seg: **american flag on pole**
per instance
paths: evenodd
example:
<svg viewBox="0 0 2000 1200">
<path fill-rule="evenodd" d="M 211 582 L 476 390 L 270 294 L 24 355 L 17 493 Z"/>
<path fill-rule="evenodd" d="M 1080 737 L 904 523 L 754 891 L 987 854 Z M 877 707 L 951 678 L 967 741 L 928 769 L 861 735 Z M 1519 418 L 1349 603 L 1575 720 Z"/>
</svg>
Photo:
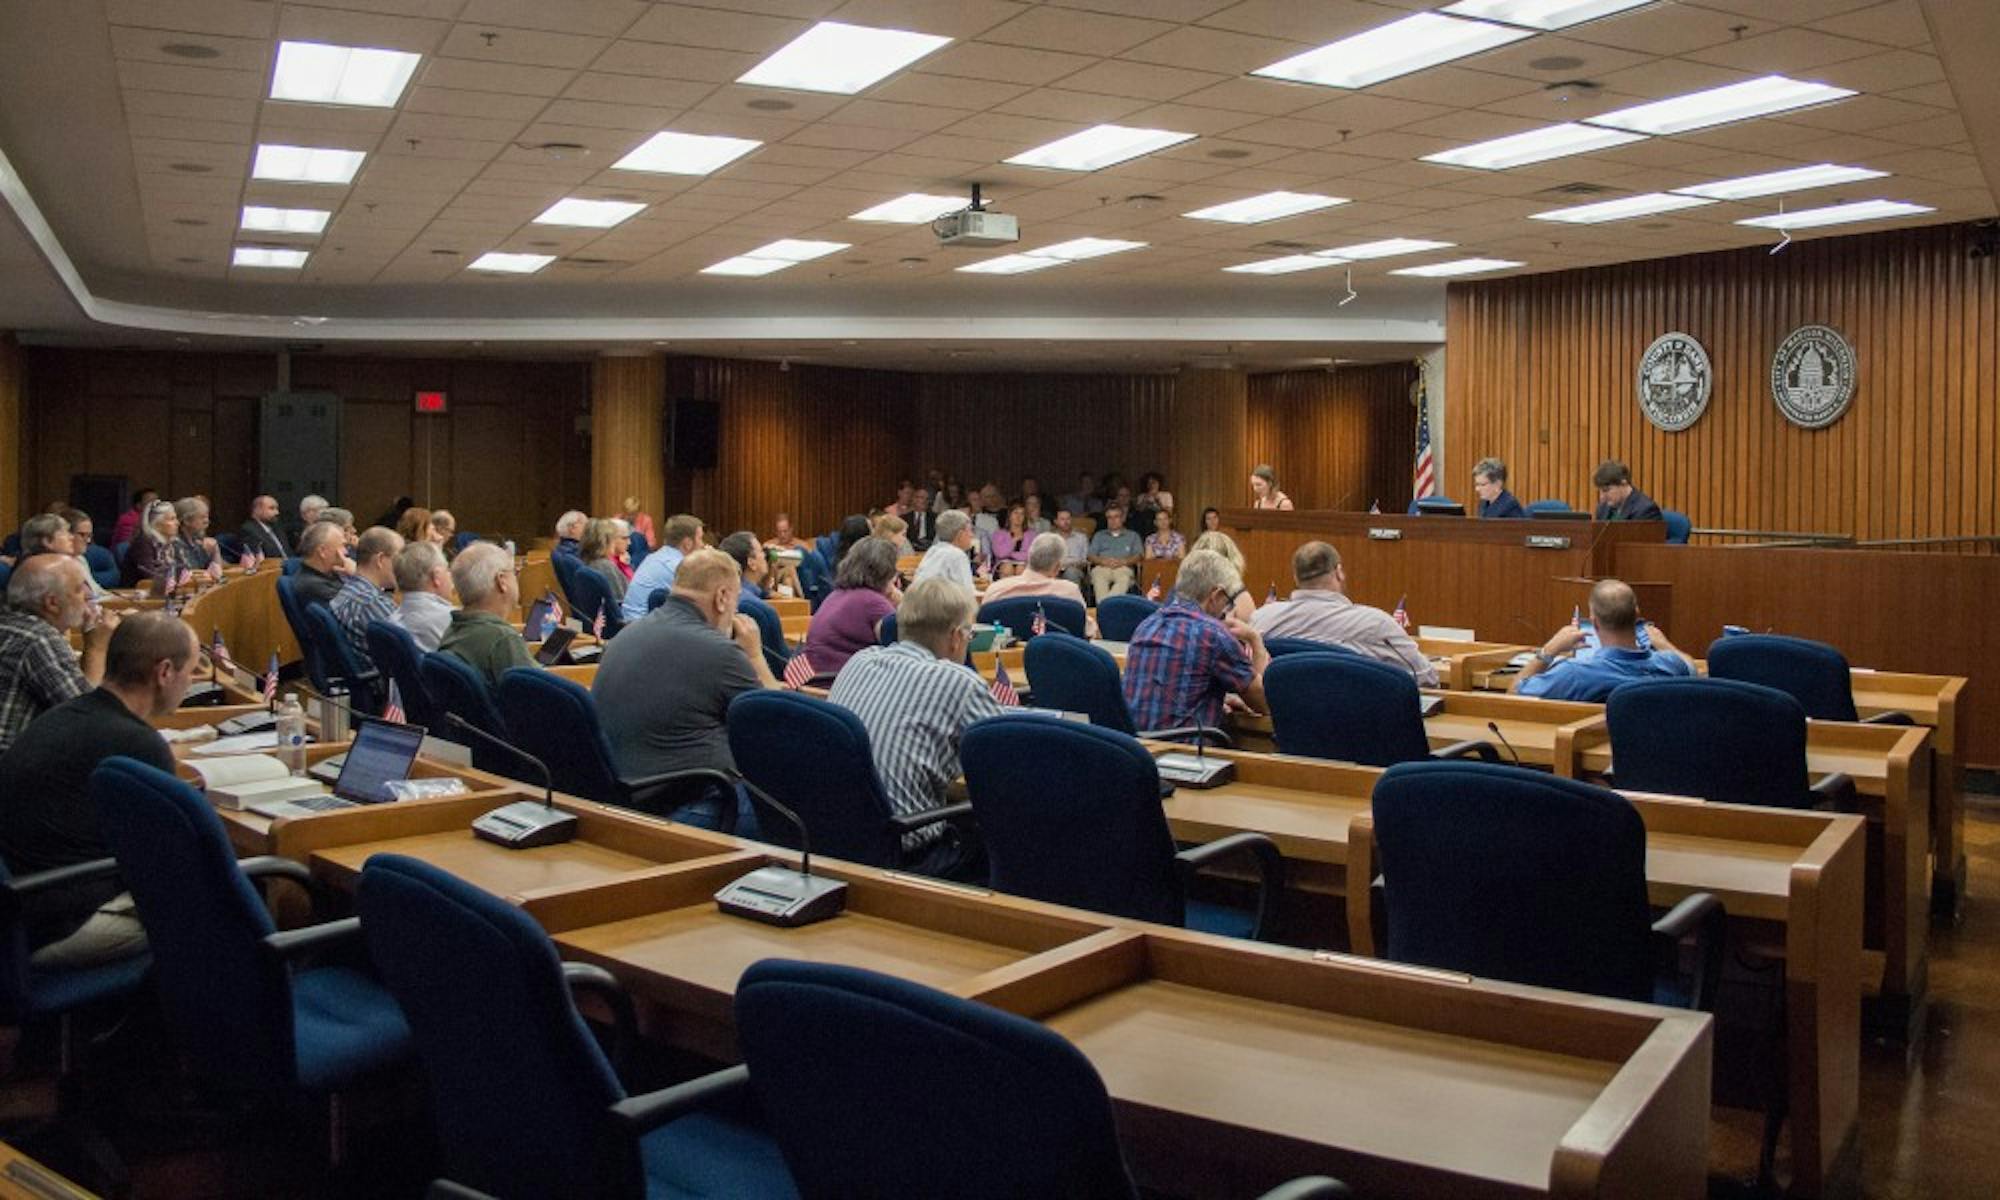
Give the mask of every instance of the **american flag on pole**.
<svg viewBox="0 0 2000 1200">
<path fill-rule="evenodd" d="M 1038 603 L 1031 627 L 1031 636 L 1040 636 L 1048 632 L 1048 622 L 1042 605 Z"/>
<path fill-rule="evenodd" d="M 802 649 L 787 662 L 782 679 L 784 686 L 791 690 L 797 690 L 810 681 L 815 673 Z"/>
<path fill-rule="evenodd" d="M 601 604 L 592 624 L 592 636 L 600 640 L 604 637 L 606 626 L 606 614 L 604 606 Z"/>
<path fill-rule="evenodd" d="M 1413 484 L 1413 498 L 1420 499 L 1437 495 L 1436 476 L 1428 414 L 1427 381 L 1425 372 L 1420 365 L 1414 401 L 1419 411 Z"/>
<path fill-rule="evenodd" d="M 388 697 L 382 716 L 386 722 L 398 724 L 407 724 L 406 714 L 401 704 L 399 688 L 395 682 L 391 681 L 389 688 Z"/>
<path fill-rule="evenodd" d="M 989 690 L 995 700 L 1003 706 L 1020 706 L 1019 695 L 1011 683 L 1003 662 L 996 661 L 996 673 L 990 685 Z"/>
<path fill-rule="evenodd" d="M 1404 594 L 1399 600 L 1391 615 L 1400 626 L 1406 630 L 1410 627 L 1410 621 L 1406 606 L 1407 594 Z"/>
<path fill-rule="evenodd" d="M 277 652 L 273 650 L 270 656 L 267 671 L 264 676 L 262 686 L 263 701 L 268 705 L 276 702 L 280 670 Z"/>
<path fill-rule="evenodd" d="M 1162 594 L 1161 577 L 1156 575 L 1146 593 L 1146 598 L 1151 601 L 1158 602 Z"/>
</svg>

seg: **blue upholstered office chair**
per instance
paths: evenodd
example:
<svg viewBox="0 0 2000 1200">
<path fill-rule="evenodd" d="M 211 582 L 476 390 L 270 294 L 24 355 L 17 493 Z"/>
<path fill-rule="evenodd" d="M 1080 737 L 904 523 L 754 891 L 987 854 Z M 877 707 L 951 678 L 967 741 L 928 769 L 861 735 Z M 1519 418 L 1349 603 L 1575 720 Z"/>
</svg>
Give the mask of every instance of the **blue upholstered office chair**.
<svg viewBox="0 0 2000 1200">
<path fill-rule="evenodd" d="M 968 813 L 970 805 L 959 803 L 907 816 L 894 813 L 875 768 L 869 735 L 857 716 L 846 708 L 797 692 L 767 689 L 741 693 L 730 705 L 726 722 L 731 755 L 744 779 L 797 812 L 808 829 L 813 851 L 857 863 L 895 869 L 906 862 L 902 835 Z M 760 815 L 760 823 L 766 841 L 796 849 L 799 842 L 788 821 Z"/>
<path fill-rule="evenodd" d="M 1126 593 L 1099 598 L 1096 611 L 1100 637 L 1108 641 L 1128 642 L 1140 623 L 1158 609 L 1159 605 L 1141 595 Z"/>
<path fill-rule="evenodd" d="M 425 1065 L 444 1168 L 454 1182 L 510 1198 L 797 1196 L 775 1143 L 702 1102 L 717 1089 L 706 1080 L 630 1097 L 575 1007 L 571 991 L 586 989 L 606 999 L 624 1036 L 632 1033 L 632 1004 L 602 968 L 560 961 L 547 934 L 521 910 L 430 865 L 401 855 L 379 854 L 367 860 L 355 900 L 371 956 L 409 1020 Z"/>
<path fill-rule="evenodd" d="M 303 649 L 310 639 L 311 631 L 306 622 L 303 611 L 303 602 L 296 592 L 295 571 L 287 571 L 280 576 L 275 585 L 282 614 L 290 630 Z M 286 565 L 303 561 L 298 559 L 287 559 Z"/>
<path fill-rule="evenodd" d="M 1005 597 L 986 603 L 978 609 L 977 622 L 1004 625 L 1017 639 L 1028 640 L 1034 636 L 1033 627 L 1037 611 L 1042 612 L 1051 631 L 1060 630 L 1080 638 L 1087 636 L 1086 611 L 1081 603 L 1057 597 Z"/>
<path fill-rule="evenodd" d="M 213 535 L 222 554 L 226 565 L 235 563 L 242 557 L 242 542 L 240 537 L 235 533 L 222 532 Z"/>
<path fill-rule="evenodd" d="M 576 596 L 575 585 L 576 577 L 585 570 L 579 558 L 572 553 L 557 549 L 550 552 L 550 563 L 557 580 L 564 603 L 571 609 L 581 611 L 582 607 Z"/>
<path fill-rule="evenodd" d="M 371 657 L 381 670 L 383 677 L 395 684 L 402 708 L 408 721 L 444 737 L 449 732 L 438 728 L 442 722 L 421 675 L 420 664 L 425 654 L 406 629 L 391 622 L 376 620 L 368 623 L 365 634 Z"/>
<path fill-rule="evenodd" d="M 281 564 L 281 578 L 289 578 L 297 575 L 303 567 L 303 560 L 295 556 L 285 558 Z"/>
<path fill-rule="evenodd" d="M 94 543 L 85 547 L 84 556 L 87 567 L 98 586 L 107 589 L 115 589 L 121 584 L 121 573 L 119 563 L 111 551 Z"/>
<path fill-rule="evenodd" d="M 530 780 L 531 770 L 514 758 L 455 728 L 445 714 L 452 714 L 495 737 L 507 740 L 507 725 L 481 675 L 461 659 L 449 653 L 437 652 L 425 655 L 419 665 L 419 675 L 432 702 L 436 725 L 428 727 L 438 736 L 469 746 L 474 765 L 480 770 L 538 783 L 538 778 Z"/>
<path fill-rule="evenodd" d="M 250 881 L 284 877 L 309 888 L 314 880 L 303 863 L 268 857 L 238 861 L 214 809 L 186 783 L 128 758 L 112 757 L 94 771 L 88 788 L 129 890 L 144 918 L 165 1026 L 197 1082 L 220 1091 L 279 1099 L 333 1095 L 410 1057 L 410 1031 L 395 1000 L 368 975 L 345 965 L 314 965 L 311 956 L 358 944 L 359 926 L 352 918 L 279 933 Z"/>
<path fill-rule="evenodd" d="M 325 605 L 307 604 L 305 612 L 329 686 L 345 686 L 348 692 L 347 704 L 358 712 L 375 715 L 381 712 L 386 687 L 373 663 L 364 663 L 355 652 L 339 622 Z M 314 687 L 325 694 L 316 678 Z"/>
<path fill-rule="evenodd" d="M 10 564 L 0 563 L 0 596 L 4 596 L 5 590 L 11 578 L 12 567 Z"/>
<path fill-rule="evenodd" d="M 893 612 L 882 618 L 878 626 L 878 645 L 886 647 L 895 645 L 899 639 L 899 629 L 896 613 Z"/>
<path fill-rule="evenodd" d="M 1744 634 L 1717 639 L 1707 650 L 1708 677 L 1760 684 L 1785 692 L 1798 701 L 1809 719 L 1850 722 L 1863 721 L 1854 704 L 1852 675 L 1849 663 L 1838 649 L 1826 643 L 1795 637 L 1767 634 Z M 1908 713 L 1886 712 L 1865 718 L 1865 723 L 1908 725 L 1914 723 Z"/>
<path fill-rule="evenodd" d="M 1646 878 L 1646 829 L 1637 811 L 1624 798 L 1602 788 L 1514 766 L 1458 762 L 1400 764 L 1383 773 L 1372 794 L 1374 833 L 1387 913 L 1384 956 L 1397 961 L 1533 985 L 1682 1007 L 1711 1008 L 1721 963 L 1723 914 L 1721 904 L 1705 892 L 1688 896 L 1657 923 L 1651 915 Z M 1692 935 L 1703 947 L 1692 979 L 1680 979 L 1677 947 Z"/>
<path fill-rule="evenodd" d="M 0 554 L 10 558 L 18 558 L 21 552 L 22 546 L 21 536 L 18 530 L 7 534 L 0 541 Z"/>
<path fill-rule="evenodd" d="M 1234 936 L 1261 937 L 1271 905 L 1282 888 L 1282 860 L 1274 844 L 1263 834 L 1241 833 L 1177 853 L 1161 806 L 1158 769 L 1148 750 L 1127 734 L 1053 718 L 1011 715 L 978 721 L 963 735 L 961 761 L 973 809 L 987 847 L 991 887 L 1004 892 L 1105 913 Z M 1199 868 L 1224 859 L 1249 859 L 1261 882 L 1255 914 L 1187 900 L 1187 881 Z"/>
<path fill-rule="evenodd" d="M 630 564 L 636 569 L 651 552 L 651 548 L 648 544 L 645 536 L 641 533 L 635 531 L 628 536 L 628 556 Z"/>
<path fill-rule="evenodd" d="M 453 555 L 461 552 L 467 547 L 481 540 L 481 535 L 470 531 L 462 531 L 455 534 L 453 541 Z"/>
<path fill-rule="evenodd" d="M 832 590 L 833 574 L 829 559 L 817 549 L 808 549 L 802 552 L 798 570 L 800 585 L 812 611 L 816 611 L 820 604 Z"/>
<path fill-rule="evenodd" d="M 1666 527 L 1666 543 L 1684 545 L 1688 543 L 1692 527 L 1691 520 L 1686 514 L 1673 510 L 1663 510 L 1663 517 Z"/>
<path fill-rule="evenodd" d="M 1037 707 L 1084 714 L 1091 724 L 1130 736 L 1168 738 L 1195 737 L 1207 744 L 1229 746 L 1234 743 L 1224 731 L 1210 726 L 1193 725 L 1138 731 L 1124 696 L 1121 677 L 1116 660 L 1103 648 L 1081 638 L 1036 638 L 1024 646 L 1024 665 Z"/>
<path fill-rule="evenodd" d="M 751 617 L 758 627 L 761 646 L 766 662 L 775 675 L 781 676 L 792 652 L 784 636 L 782 621 L 774 607 L 765 600 L 743 593 L 738 600 L 738 611 Z"/>
<path fill-rule="evenodd" d="M 106 858 L 16 877 L 0 862 L 0 1026 L 19 1028 L 54 1019 L 60 1023 L 61 1061 L 66 1064 L 72 1059 L 70 1015 L 84 1008 L 126 998 L 141 988 L 151 968 L 151 955 L 144 953 L 110 963 L 80 968 L 38 968 L 30 962 L 27 913 L 38 897 L 81 885 L 118 879 L 119 869 L 116 859 Z"/>
<path fill-rule="evenodd" d="M 654 589 L 648 596 L 646 607 L 649 614 L 659 609 L 671 593 L 671 589 L 663 587 Z"/>
<path fill-rule="evenodd" d="M 568 593 L 574 614 L 581 622 L 586 631 L 591 629 L 599 612 L 604 614 L 604 637 L 608 639 L 616 635 L 624 626 L 620 603 L 612 597 L 610 586 L 600 574 L 591 568 L 580 566 L 571 573 Z"/>
<path fill-rule="evenodd" d="M 1274 658 L 1264 671 L 1264 690 L 1271 714 L 1274 740 L 1280 752 L 1382 767 L 1433 758 L 1421 713 L 1421 697 L 1415 681 L 1405 669 L 1354 654 L 1332 652 L 1323 646 L 1319 652 L 1296 653 Z M 1473 755 L 1496 763 L 1500 753 L 1488 741 L 1468 740 L 1437 750 L 1434 757 L 1447 758 Z"/>
<path fill-rule="evenodd" d="M 830 568 L 835 562 L 838 553 L 839 535 L 837 531 L 821 535 L 813 539 L 813 551 L 820 555 L 823 564 Z"/>
<path fill-rule="evenodd" d="M 1343 647 L 1296 637 L 1267 637 L 1263 642 L 1269 655 L 1274 658 L 1290 654 L 1329 653 L 1353 655 L 1354 652 Z"/>
<path fill-rule="evenodd" d="M 514 745 L 541 759 L 549 768 L 554 789 L 591 800 L 665 816 L 665 808 L 655 802 L 667 787 L 688 777 L 686 772 L 642 778 L 623 778 L 616 767 L 616 757 L 601 727 L 591 692 L 580 684 L 538 668 L 514 668 L 504 675 L 496 698 Z M 727 784 L 732 782 L 717 772 L 713 781 Z"/>
<path fill-rule="evenodd" d="M 1571 512 L 1575 511 L 1566 500 L 1556 499 L 1538 499 L 1528 503 L 1525 507 L 1529 513 L 1544 512 Z"/>
<path fill-rule="evenodd" d="M 1757 684 L 1721 679 L 1675 678 L 1635 680 L 1612 691 L 1605 710 L 1616 782 L 1622 789 L 1697 796 L 1709 801 L 1805 809 L 1852 800 L 1853 783 L 1846 775 L 1834 774 L 1809 787 L 1806 717 L 1799 703 L 1784 692 Z"/>
<path fill-rule="evenodd" d="M 346 676 L 334 654 L 331 642 L 339 642 L 337 621 L 334 627 L 337 635 L 330 642 L 324 636 L 309 609 L 317 608 L 331 620 L 331 614 L 325 605 L 299 601 L 297 607 L 301 626 L 304 632 L 299 641 L 308 680 L 315 692 L 324 695 L 332 688 L 337 680 L 345 680 Z"/>
</svg>

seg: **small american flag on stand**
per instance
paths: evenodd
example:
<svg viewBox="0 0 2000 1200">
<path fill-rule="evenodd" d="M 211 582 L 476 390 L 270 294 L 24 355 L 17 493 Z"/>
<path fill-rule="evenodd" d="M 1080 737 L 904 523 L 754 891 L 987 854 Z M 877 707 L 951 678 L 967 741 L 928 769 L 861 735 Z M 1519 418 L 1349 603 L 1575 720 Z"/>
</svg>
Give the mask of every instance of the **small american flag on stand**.
<svg viewBox="0 0 2000 1200">
<path fill-rule="evenodd" d="M 603 639 L 606 627 L 606 613 L 604 608 L 601 604 L 592 624 L 592 636 L 600 640 Z"/>
<path fill-rule="evenodd" d="M 220 555 L 211 558 L 206 568 L 207 578 L 212 582 L 220 582 L 223 573 Z"/>
<path fill-rule="evenodd" d="M 805 685 L 815 673 L 802 649 L 787 662 L 781 681 L 787 689 L 797 690 Z"/>
<path fill-rule="evenodd" d="M 1161 580 L 1160 576 L 1156 575 L 1149 587 L 1146 593 L 1146 598 L 1151 601 L 1158 602 L 1162 594 Z"/>
<path fill-rule="evenodd" d="M 1048 632 L 1048 622 L 1042 605 L 1038 603 L 1031 627 L 1032 636 L 1040 636 Z"/>
<path fill-rule="evenodd" d="M 1020 698 L 1012 684 L 1003 662 L 996 661 L 996 673 L 990 685 L 989 690 L 995 700 L 1003 706 L 1020 706 Z"/>
<path fill-rule="evenodd" d="M 1410 619 L 1406 607 L 1407 593 L 1398 602 L 1392 613 L 1392 617 L 1400 626 L 1406 630 L 1410 627 Z"/>
<path fill-rule="evenodd" d="M 1372 501 L 1368 511 L 1369 515 L 1380 515 L 1381 511 L 1379 499 Z"/>
<path fill-rule="evenodd" d="M 274 649 L 270 656 L 267 671 L 264 676 L 262 684 L 263 701 L 268 705 L 275 703 L 277 697 L 280 667 L 277 653 Z"/>
<path fill-rule="evenodd" d="M 382 714 L 383 720 L 394 724 L 407 724 L 406 714 L 401 704 L 398 685 L 392 680 L 389 689 L 387 702 Z"/>
</svg>

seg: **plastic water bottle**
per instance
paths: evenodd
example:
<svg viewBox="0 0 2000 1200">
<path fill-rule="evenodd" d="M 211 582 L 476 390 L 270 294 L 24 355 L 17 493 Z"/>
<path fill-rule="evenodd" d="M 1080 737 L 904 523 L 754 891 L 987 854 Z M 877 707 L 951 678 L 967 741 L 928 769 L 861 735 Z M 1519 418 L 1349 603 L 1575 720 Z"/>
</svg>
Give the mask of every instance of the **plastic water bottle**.
<svg viewBox="0 0 2000 1200">
<path fill-rule="evenodd" d="M 285 699 L 279 711 L 277 725 L 278 756 L 292 776 L 302 776 L 306 773 L 305 752 L 306 737 L 305 715 L 296 694 L 290 694 Z"/>
</svg>

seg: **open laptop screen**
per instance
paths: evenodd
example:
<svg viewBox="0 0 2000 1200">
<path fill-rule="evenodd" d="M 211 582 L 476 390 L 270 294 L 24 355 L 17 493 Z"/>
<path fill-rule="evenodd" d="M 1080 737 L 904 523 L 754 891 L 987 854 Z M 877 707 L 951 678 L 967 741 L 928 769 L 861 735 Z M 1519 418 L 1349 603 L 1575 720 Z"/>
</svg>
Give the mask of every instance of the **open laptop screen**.
<svg viewBox="0 0 2000 1200">
<path fill-rule="evenodd" d="M 384 803 L 394 799 L 385 786 L 389 783 L 406 779 L 426 733 L 424 727 L 369 720 L 359 726 L 333 789 L 335 795 L 362 804 Z"/>
</svg>

